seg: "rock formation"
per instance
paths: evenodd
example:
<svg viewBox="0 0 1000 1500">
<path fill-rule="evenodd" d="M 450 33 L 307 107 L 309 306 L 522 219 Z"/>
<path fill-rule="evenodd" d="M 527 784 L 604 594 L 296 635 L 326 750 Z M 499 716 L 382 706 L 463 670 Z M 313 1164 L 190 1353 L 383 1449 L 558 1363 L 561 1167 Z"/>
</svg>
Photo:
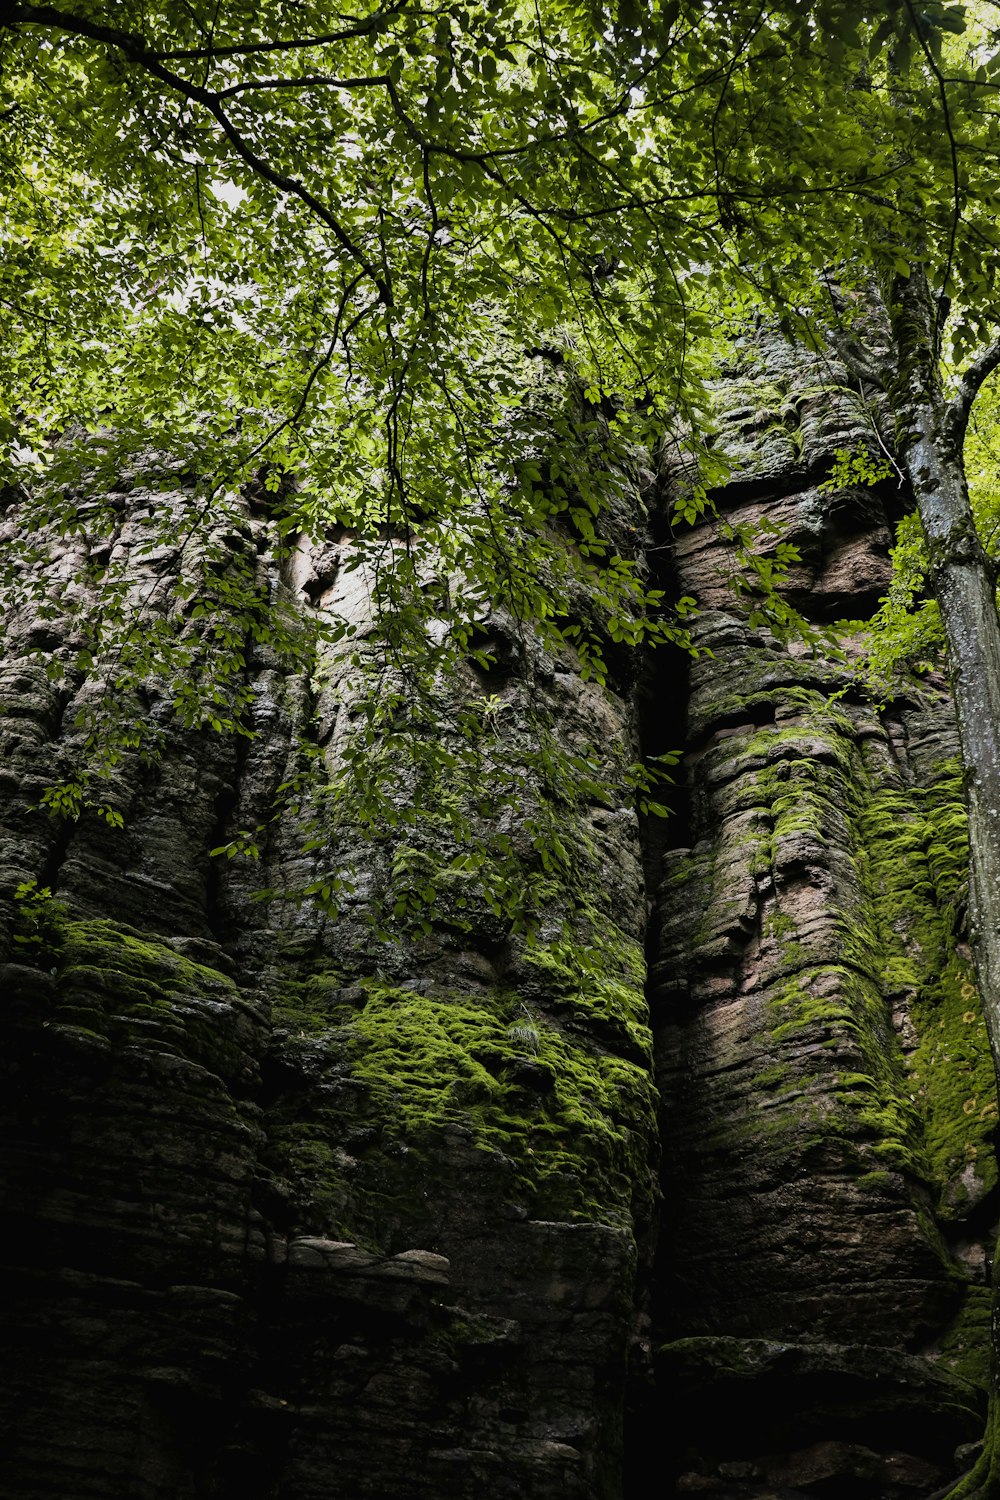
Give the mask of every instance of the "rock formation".
<svg viewBox="0 0 1000 1500">
<path fill-rule="evenodd" d="M 989 1305 L 986 1258 L 997 1212 L 993 1077 L 963 936 L 964 827 L 956 740 L 944 680 L 931 674 L 880 708 L 857 680 L 857 628 L 839 631 L 840 651 L 775 639 L 731 581 L 742 569 L 731 528 L 767 515 L 800 552 L 785 591 L 818 624 L 870 615 L 887 583 L 891 526 L 906 502 L 892 479 L 873 489 L 820 490 L 835 449 L 869 441 L 854 404 L 790 352 L 774 350 L 721 384 L 718 442 L 733 464 L 712 518 L 671 530 L 670 500 L 684 480 L 668 455 L 634 500 L 652 568 L 699 604 L 693 660 L 676 651 L 617 661 L 606 688 L 582 679 L 574 655 L 523 642 L 499 612 L 482 622 L 497 661 L 486 682 L 523 750 L 540 710 L 566 747 L 599 746 L 613 793 L 574 813 L 594 864 L 579 952 L 564 939 L 559 888 L 535 945 L 511 936 L 485 905 L 467 933 L 445 922 L 406 940 L 365 920 L 390 841 L 370 845 L 370 871 L 333 921 L 312 906 L 253 900 L 259 889 L 308 883 L 319 867 L 294 818 L 267 823 L 278 787 L 336 755 L 354 707 L 336 648 L 297 672 L 266 642 L 247 646 L 252 737 L 179 727 L 162 692 L 129 706 L 157 731 L 156 755 L 126 754 L 112 770 L 104 812 L 54 818 L 39 801 L 76 762 L 96 684 L 77 670 L 74 601 L 100 590 L 112 564 L 155 615 L 165 574 L 189 564 L 183 546 L 147 548 L 149 514 L 191 516 L 183 475 L 155 490 L 140 466 L 27 557 L 36 583 L 8 618 L 1 691 L 5 1278 L 9 1316 L 2 1383 L 10 1500 L 331 1500 L 557 1500 L 637 1500 L 653 1463 L 666 1493 L 742 1497 L 928 1497 L 960 1469 L 981 1429 Z M 248 494 L 207 523 L 207 540 L 300 609 L 363 616 L 365 591 L 344 536 L 279 556 L 270 518 Z M 684 747 L 668 821 L 640 818 L 622 768 L 640 754 Z M 2 520 L 6 549 L 28 548 L 25 497 L 9 494 Z M 263 826 L 257 861 L 209 855 Z M 467 693 L 485 690 L 470 661 Z"/>
</svg>

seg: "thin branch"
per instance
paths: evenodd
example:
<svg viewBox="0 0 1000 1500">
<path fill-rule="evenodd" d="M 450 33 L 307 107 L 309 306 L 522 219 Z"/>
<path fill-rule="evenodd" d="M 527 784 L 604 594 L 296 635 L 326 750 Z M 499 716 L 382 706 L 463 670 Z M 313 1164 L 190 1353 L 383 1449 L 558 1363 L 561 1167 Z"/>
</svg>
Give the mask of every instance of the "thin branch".
<svg viewBox="0 0 1000 1500">
<path fill-rule="evenodd" d="M 304 75 L 294 78 L 271 78 L 239 82 L 217 91 L 215 97 L 220 101 L 253 91 L 271 91 L 317 87 L 330 87 L 346 90 L 362 89 L 379 86 L 386 87 L 388 75 L 354 76 L 341 78 L 331 75 Z"/>
<path fill-rule="evenodd" d="M 207 258 L 209 253 L 202 191 L 201 186 L 201 164 L 197 162 L 194 165 L 194 178 L 197 210 L 201 233 L 203 251 Z"/>
<path fill-rule="evenodd" d="M 953 185 L 954 209 L 945 274 L 941 289 L 947 294 L 954 259 L 958 229 L 962 215 L 960 181 L 957 143 L 952 125 L 944 77 L 934 58 L 912 4 L 912 0 L 903 0 L 928 65 L 937 83 L 941 101 L 943 119 L 949 142 Z"/>
<path fill-rule="evenodd" d="M 0 295 L 0 305 L 6 307 L 20 317 L 26 317 L 42 323 L 49 326 L 58 328 L 62 326 L 57 319 L 51 317 L 33 310 L 22 303 L 18 304 Z"/>
<path fill-rule="evenodd" d="M 749 48 L 756 32 L 763 23 L 767 7 L 766 3 L 761 8 L 742 39 L 734 50 L 719 93 L 712 116 L 710 131 L 717 197 L 722 203 L 722 171 L 720 161 L 718 141 L 718 128 L 722 113 L 725 96 L 730 85 L 738 63 Z"/>
<path fill-rule="evenodd" d="M 888 387 L 893 375 L 892 360 L 880 356 L 853 332 L 849 324 L 844 321 L 843 314 L 847 305 L 845 298 L 837 289 L 831 275 L 827 274 L 820 278 L 833 312 L 836 325 L 829 330 L 829 341 L 838 357 L 858 382 L 867 383 L 884 392 Z"/>
<path fill-rule="evenodd" d="M 159 61 L 199 60 L 206 57 L 221 58 L 266 53 L 297 51 L 334 44 L 368 36 L 378 32 L 385 21 L 407 10 L 405 0 L 400 0 L 397 4 L 379 10 L 355 25 L 338 31 L 280 41 L 231 44 L 201 48 L 168 50 L 154 54 Z M 408 11 L 409 15 L 436 16 L 437 11 L 418 8 Z"/>
<path fill-rule="evenodd" d="M 296 426 L 306 407 L 315 381 L 330 361 L 340 338 L 346 340 L 357 325 L 381 304 L 373 302 L 362 308 L 341 334 L 341 324 L 351 297 L 363 278 L 363 273 L 356 276 L 342 292 L 330 341 L 325 351 L 311 368 L 294 411 L 269 429 L 239 462 L 224 469 L 218 468 L 208 478 L 205 497 L 184 534 L 156 570 L 150 587 L 140 601 L 106 671 L 101 698 L 109 701 L 114 689 L 114 675 L 157 590 L 169 571 L 177 568 L 189 544 L 203 523 L 221 490 L 240 468 L 246 470 L 286 428 Z"/>
</svg>

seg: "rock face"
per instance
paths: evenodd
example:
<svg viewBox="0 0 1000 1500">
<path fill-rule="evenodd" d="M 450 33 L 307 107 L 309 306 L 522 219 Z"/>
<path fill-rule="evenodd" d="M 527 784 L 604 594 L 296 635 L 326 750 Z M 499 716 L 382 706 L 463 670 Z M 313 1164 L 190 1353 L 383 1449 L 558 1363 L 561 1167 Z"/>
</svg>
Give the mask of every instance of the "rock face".
<svg viewBox="0 0 1000 1500">
<path fill-rule="evenodd" d="M 731 1496 L 927 1497 L 955 1472 L 954 1450 L 979 1436 L 989 1307 L 985 1253 L 997 1211 L 992 1073 L 963 939 L 964 826 L 955 736 L 944 686 L 931 678 L 880 710 L 857 685 L 851 631 L 839 657 L 776 641 L 729 582 L 740 569 L 731 530 L 766 514 L 799 550 L 785 590 L 817 623 L 869 613 L 885 587 L 896 487 L 823 492 L 833 450 L 866 439 L 849 401 L 818 389 L 803 360 L 775 349 L 721 388 L 719 441 L 734 463 L 717 515 L 675 538 L 672 583 L 699 601 L 694 660 L 620 661 L 607 687 L 583 680 L 575 655 L 525 641 L 499 613 L 482 621 L 498 665 L 458 685 L 505 717 L 504 755 L 529 768 L 540 722 L 572 753 L 597 745 L 612 792 L 556 811 L 590 872 L 574 916 L 555 876 L 537 944 L 513 937 L 484 904 L 466 930 L 442 920 L 415 936 L 376 932 L 364 913 L 392 858 L 389 836 L 368 847 L 369 868 L 335 922 L 314 907 L 253 900 L 258 890 L 320 879 L 329 850 L 304 850 L 301 819 L 267 822 L 279 786 L 322 776 L 350 732 L 353 685 L 334 644 L 294 671 L 267 641 L 245 646 L 240 714 L 252 737 L 178 725 L 165 689 L 141 684 L 125 709 L 156 730 L 156 755 L 127 754 L 112 767 L 102 805 L 67 823 L 38 805 L 77 763 L 97 686 L 75 665 L 84 642 L 72 603 L 100 593 L 112 564 L 154 617 L 170 613 L 163 579 L 195 566 L 182 547 L 148 547 L 152 510 L 185 535 L 193 502 L 181 479 L 153 493 L 140 469 L 30 562 L 39 586 L 10 611 L 1 687 L 4 1233 L 8 1357 L 1 1377 L 10 1500 L 330 1499 L 637 1500 L 654 1461 L 665 1493 Z M 235 567 L 298 608 L 364 620 L 367 595 L 345 537 L 278 555 L 270 521 L 251 494 L 221 506 L 203 545 L 208 571 Z M 638 754 L 685 746 L 674 818 L 648 828 L 624 772 Z M 682 477 L 665 464 L 658 488 L 647 486 L 651 558 L 663 556 L 660 519 Z M 12 495 L 3 517 L 8 549 L 28 534 L 27 501 Z M 257 830 L 258 860 L 211 857 Z M 526 869 L 537 854 L 515 827 Z M 628 525 L 647 525 L 637 495 Z"/>
<path fill-rule="evenodd" d="M 724 531 L 766 513 L 800 546 L 788 583 L 815 619 L 865 611 L 886 584 L 887 517 L 877 491 L 839 495 L 836 507 L 823 508 L 818 430 L 836 429 L 836 412 L 805 424 L 804 463 L 796 469 L 747 436 L 747 415 L 764 407 L 750 382 L 727 392 L 721 440 L 739 459 L 716 524 L 700 527 L 676 548 L 680 586 L 709 604 L 695 630 L 706 653 L 692 662 L 686 724 L 688 809 L 683 843 L 663 856 L 649 985 L 661 1103 L 664 1196 L 655 1297 L 662 1334 L 657 1396 L 678 1422 L 678 1493 L 889 1495 L 927 1494 L 950 1478 L 954 1448 L 975 1436 L 980 1416 L 974 1385 L 983 1381 L 988 1300 L 983 1249 L 996 1215 L 996 1095 L 962 932 L 964 826 L 956 739 L 945 690 L 931 680 L 879 711 L 853 678 L 851 630 L 841 630 L 842 660 L 801 647 L 786 649 L 728 609 L 721 580 L 735 566 Z M 793 367 L 783 373 L 791 396 L 806 379 Z M 848 431 L 834 443 L 867 440 Z"/>
<path fill-rule="evenodd" d="M 166 728 L 155 758 L 127 753 L 77 822 L 60 822 L 38 804 L 78 761 L 94 686 L 75 666 L 86 626 L 66 608 L 110 562 L 156 626 L 172 607 L 162 579 L 186 567 L 198 586 L 183 605 L 214 632 L 219 577 L 238 567 L 302 607 L 353 617 L 364 649 L 368 592 L 347 540 L 276 556 L 272 525 L 246 497 L 223 506 L 201 544 L 208 567 L 149 539 L 148 514 L 183 538 L 196 503 L 180 483 L 153 493 L 136 473 L 103 504 L 98 540 L 54 541 L 33 560 L 38 588 L 9 622 L 2 716 L 6 786 L 2 848 L 4 912 L 6 1234 L 12 1358 L 5 1365 L 5 1493 L 13 1497 L 375 1496 L 611 1496 L 619 1492 L 623 1399 L 640 1243 L 648 1243 L 655 1195 L 656 1127 L 642 942 L 646 920 L 637 821 L 630 792 L 581 810 L 592 880 L 580 919 L 602 933 L 584 966 L 560 935 L 563 894 L 553 879 L 543 945 L 514 941 L 484 903 L 467 932 L 445 920 L 410 939 L 378 933 L 366 918 L 369 895 L 385 877 L 386 840 L 376 841 L 336 924 L 314 907 L 252 901 L 262 886 L 307 885 L 331 852 L 305 851 L 302 819 L 266 822 L 281 782 L 321 783 L 349 733 L 352 678 L 335 646 L 322 646 L 299 674 L 282 667 L 269 640 L 245 651 L 251 738 L 175 725 L 163 682 L 140 680 L 121 714 Z M 494 617 L 483 622 L 499 666 L 487 683 L 494 715 L 512 723 L 505 753 L 530 756 L 532 729 L 547 711 L 566 746 L 600 743 L 611 775 L 635 755 L 632 697 L 583 681 L 569 652 L 554 658 Z M 264 823 L 259 860 L 212 858 L 210 852 Z M 6 516 L 9 546 L 28 532 L 27 501 L 13 497 Z M 56 649 L 64 671 L 50 678 L 33 645 Z M 182 632 L 197 671 L 204 627 Z M 483 692 L 472 664 L 466 689 Z"/>
</svg>

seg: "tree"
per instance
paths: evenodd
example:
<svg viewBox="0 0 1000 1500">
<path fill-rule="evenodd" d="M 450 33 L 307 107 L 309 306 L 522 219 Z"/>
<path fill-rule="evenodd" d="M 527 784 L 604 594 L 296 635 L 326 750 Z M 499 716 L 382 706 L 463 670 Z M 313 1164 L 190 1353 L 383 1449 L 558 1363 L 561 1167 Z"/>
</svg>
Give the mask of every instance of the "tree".
<svg viewBox="0 0 1000 1500">
<path fill-rule="evenodd" d="M 366 648 L 381 686 L 342 780 L 354 815 L 373 825 L 395 816 L 372 764 L 408 758 L 422 768 L 430 802 L 443 779 L 475 781 L 479 757 L 441 748 L 432 728 L 443 715 L 436 688 L 470 647 L 488 603 L 574 648 L 586 673 L 604 676 L 607 645 L 686 636 L 628 550 L 605 537 L 598 516 L 614 487 L 628 484 L 635 446 L 700 407 L 700 377 L 710 366 L 708 286 L 725 228 L 761 188 L 729 181 L 728 156 L 747 152 L 733 82 L 746 69 L 755 111 L 764 106 L 752 77 L 771 53 L 797 52 L 797 74 L 813 90 L 832 65 L 808 12 L 668 5 L 655 17 L 624 5 L 612 21 L 579 0 L 543 8 L 377 5 L 340 13 L 332 30 L 325 6 L 13 6 L 4 22 L 6 233 L 14 247 L 0 294 L 8 361 L 8 477 L 40 470 L 31 488 L 44 517 L 63 513 L 67 490 L 99 492 L 104 477 L 152 446 L 197 477 L 181 547 L 196 553 L 200 517 L 225 505 L 225 491 L 264 462 L 283 530 L 351 525 L 375 586 L 379 640 Z M 293 631 L 227 559 L 204 556 L 184 579 L 172 613 L 105 595 L 78 662 L 114 680 L 87 727 L 91 764 L 49 795 L 54 808 L 74 813 L 86 799 L 109 812 L 98 788 L 121 743 L 140 743 L 148 728 L 140 714 L 108 731 L 134 684 L 158 674 L 184 723 L 241 729 L 243 636 L 258 633 L 291 649 Z M 185 648 L 192 614 L 215 621 L 226 567 L 225 616 L 207 653 Z M 427 581 L 436 572 L 464 581 L 445 603 L 449 629 L 431 643 L 427 616 L 443 606 Z M 779 132 L 754 146 L 757 173 L 782 176 L 788 152 Z M 594 771 L 546 755 L 538 770 L 565 788 Z M 847 11 L 830 0 L 816 8 L 823 34 L 834 38 Z M 542 858 L 562 859 L 549 830 L 536 830 Z M 174 543 L 172 516 L 160 535 L 152 518 L 150 545 Z M 44 573 L 13 565 L 11 589 Z"/>
<path fill-rule="evenodd" d="M 644 10 L 623 0 L 612 17 L 577 0 L 539 6 L 387 3 L 336 11 L 309 0 L 152 5 L 93 1 L 84 6 L 10 5 L 2 25 L 5 230 L 14 247 L 0 289 L 8 367 L 7 480 L 30 472 L 50 516 L 72 475 L 112 467 L 150 445 L 179 456 L 195 475 L 188 536 L 238 479 L 262 465 L 281 529 L 351 525 L 376 573 L 381 651 L 403 682 L 370 716 L 357 744 L 357 764 L 401 750 L 395 727 L 405 700 L 409 749 L 433 785 L 459 768 L 434 750 L 435 686 L 474 645 L 486 600 L 571 642 L 588 672 L 604 674 L 607 642 L 685 636 L 628 552 L 604 535 L 601 498 L 650 436 L 702 424 L 715 321 L 761 305 L 848 364 L 863 400 L 890 413 L 894 431 L 879 433 L 908 477 L 920 512 L 948 646 L 968 780 L 975 957 L 995 1056 L 1000 1059 L 1000 649 L 993 575 L 968 504 L 961 445 L 976 391 L 1000 361 L 993 311 L 1000 55 L 987 22 L 947 0 L 896 0 L 874 19 L 850 0 L 703 7 L 694 0 Z M 223 641 L 193 694 L 179 629 L 148 630 L 126 610 L 98 622 L 90 657 L 136 679 L 157 666 L 187 721 L 240 727 L 239 632 Z M 430 575 L 463 579 L 444 639 L 427 637 Z M 275 617 L 244 582 L 225 601 L 247 631 L 277 632 Z M 218 589 L 201 573 L 181 605 L 219 610 Z M 974 1486 L 997 1484 L 996 1459 L 990 1456 Z M 545 772 L 569 780 L 588 768 L 560 763 Z M 582 620 L 575 601 L 583 590 L 599 602 Z"/>
</svg>

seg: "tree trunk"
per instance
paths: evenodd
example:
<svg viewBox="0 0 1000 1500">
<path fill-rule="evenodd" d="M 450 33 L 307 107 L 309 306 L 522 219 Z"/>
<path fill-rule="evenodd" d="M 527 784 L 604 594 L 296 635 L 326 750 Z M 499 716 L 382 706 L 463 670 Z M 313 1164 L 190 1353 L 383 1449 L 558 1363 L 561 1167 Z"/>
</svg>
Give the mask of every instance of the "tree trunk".
<svg viewBox="0 0 1000 1500">
<path fill-rule="evenodd" d="M 896 426 L 896 448 L 912 488 L 928 546 L 934 589 L 944 628 L 964 769 L 970 856 L 969 912 L 972 954 L 995 1068 L 1000 1079 L 1000 622 L 996 605 L 994 573 L 976 529 L 965 478 L 961 432 L 941 385 L 938 369 L 936 307 L 922 271 L 915 268 L 910 280 L 900 286 L 892 318 L 898 364 L 890 395 Z M 1000 1333 L 996 1311 L 999 1288 L 994 1283 L 993 1378 L 985 1451 L 976 1468 L 951 1495 L 987 1500 L 1000 1494 Z"/>
</svg>

